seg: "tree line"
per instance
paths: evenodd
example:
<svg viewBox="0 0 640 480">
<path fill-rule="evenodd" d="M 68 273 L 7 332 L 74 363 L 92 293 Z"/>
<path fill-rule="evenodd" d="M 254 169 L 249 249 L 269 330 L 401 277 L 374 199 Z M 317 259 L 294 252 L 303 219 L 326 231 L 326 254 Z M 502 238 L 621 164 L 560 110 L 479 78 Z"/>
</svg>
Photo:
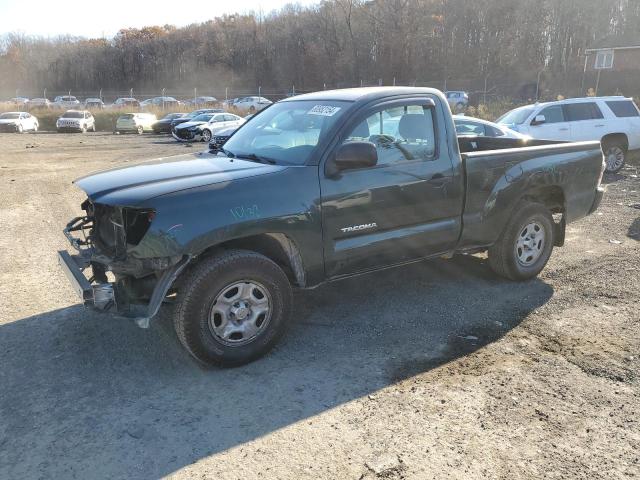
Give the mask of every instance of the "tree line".
<svg viewBox="0 0 640 480">
<path fill-rule="evenodd" d="M 286 93 L 293 89 L 300 91 L 368 84 L 428 84 L 439 87 L 481 89 L 483 81 L 493 85 L 508 85 L 516 94 L 518 88 L 536 81 L 536 74 L 543 69 L 547 78 L 560 83 L 584 71 L 584 50 L 600 37 L 640 32 L 640 2 L 632 0 L 325 0 L 313 6 L 288 5 L 267 15 L 227 15 L 180 28 L 170 25 L 121 30 L 112 38 L 89 39 L 67 36 L 44 38 L 7 33 L 0 40 L 0 91 L 8 93 L 16 91 L 94 91 L 99 88 L 117 90 L 199 89 L 219 92 L 226 87 Z"/>
</svg>

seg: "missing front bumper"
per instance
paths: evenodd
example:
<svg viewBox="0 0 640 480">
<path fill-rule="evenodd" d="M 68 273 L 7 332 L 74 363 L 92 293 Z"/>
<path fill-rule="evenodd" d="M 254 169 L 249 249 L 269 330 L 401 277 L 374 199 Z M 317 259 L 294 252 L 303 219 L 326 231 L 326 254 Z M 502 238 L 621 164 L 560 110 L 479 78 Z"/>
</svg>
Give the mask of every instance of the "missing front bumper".
<svg viewBox="0 0 640 480">
<path fill-rule="evenodd" d="M 147 328 L 151 319 L 155 316 L 175 280 L 191 260 L 191 256 L 186 256 L 169 268 L 165 269 L 159 277 L 148 304 L 140 304 L 132 305 L 125 302 L 121 306 L 117 301 L 118 296 L 114 283 L 91 283 L 84 274 L 84 270 L 89 267 L 91 262 L 81 255 L 72 255 L 65 251 L 58 251 L 58 261 L 72 287 L 85 306 L 94 310 L 105 313 L 111 313 L 117 316 L 132 319 L 142 328 Z"/>
</svg>

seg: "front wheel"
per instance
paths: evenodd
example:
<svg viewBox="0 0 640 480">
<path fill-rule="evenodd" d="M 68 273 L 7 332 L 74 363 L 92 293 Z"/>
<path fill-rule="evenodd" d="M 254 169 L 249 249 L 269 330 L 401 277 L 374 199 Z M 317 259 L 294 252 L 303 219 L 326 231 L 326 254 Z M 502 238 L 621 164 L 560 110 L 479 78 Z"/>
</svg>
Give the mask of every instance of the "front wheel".
<svg viewBox="0 0 640 480">
<path fill-rule="evenodd" d="M 91 130 L 94 134 L 96 132 L 96 128 L 95 124 L 93 124 Z"/>
<path fill-rule="evenodd" d="M 546 265 L 552 253 L 554 242 L 554 223 L 552 215 L 544 205 L 537 203 L 521 203 L 515 207 L 515 211 L 497 242 L 489 250 L 489 263 L 494 272 L 501 276 L 512 280 L 519 281 L 530 279 L 538 275 Z"/>
<path fill-rule="evenodd" d="M 17 133 L 23 134 L 24 130 L 22 125 L 18 125 L 17 128 Z"/>
<path fill-rule="evenodd" d="M 268 258 L 257 253 L 243 250 L 230 250 L 202 260 L 187 276 L 179 291 L 174 314 L 174 325 L 178 338 L 193 357 L 204 364 L 228 367 L 241 365 L 257 359 L 271 350 L 285 331 L 289 318 L 291 306 L 291 285 L 280 267 Z"/>
<path fill-rule="evenodd" d="M 618 143 L 609 143 L 604 146 L 603 150 L 604 152 L 606 165 L 605 170 L 608 173 L 616 173 L 622 169 L 626 160 L 627 149 L 625 145 Z"/>
<path fill-rule="evenodd" d="M 86 125 L 82 125 L 81 129 L 80 130 L 82 134 L 84 134 L 87 132 L 87 128 Z"/>
<path fill-rule="evenodd" d="M 205 128 L 202 132 L 202 141 L 207 143 L 211 140 L 212 134 L 210 130 L 206 129 Z"/>
<path fill-rule="evenodd" d="M 137 128 L 137 132 L 139 135 L 143 134 L 144 130 L 143 126 L 138 126 Z"/>
</svg>

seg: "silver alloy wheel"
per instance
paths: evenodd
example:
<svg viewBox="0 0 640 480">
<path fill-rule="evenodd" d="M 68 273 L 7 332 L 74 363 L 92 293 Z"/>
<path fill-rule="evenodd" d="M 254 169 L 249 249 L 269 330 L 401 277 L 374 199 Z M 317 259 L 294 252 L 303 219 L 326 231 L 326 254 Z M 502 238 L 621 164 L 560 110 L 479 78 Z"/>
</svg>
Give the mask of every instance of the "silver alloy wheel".
<svg viewBox="0 0 640 480">
<path fill-rule="evenodd" d="M 204 129 L 202 133 L 202 141 L 207 142 L 209 142 L 210 141 L 212 136 L 211 132 L 207 129 Z"/>
<path fill-rule="evenodd" d="M 272 302 L 270 294 L 264 286 L 255 281 L 243 280 L 229 285 L 222 289 L 211 306 L 208 323 L 211 332 L 221 343 L 231 346 L 238 346 L 246 344 L 258 337 L 267 327 L 271 318 Z"/>
<path fill-rule="evenodd" d="M 528 224 L 522 229 L 515 246 L 515 253 L 519 264 L 526 267 L 533 265 L 539 259 L 543 252 L 545 247 L 546 234 L 543 226 L 534 221 Z"/>
<path fill-rule="evenodd" d="M 624 151 L 620 146 L 615 145 L 610 147 L 605 151 L 606 163 L 606 170 L 610 172 L 614 172 L 620 169 L 624 163 L 625 157 Z"/>
</svg>

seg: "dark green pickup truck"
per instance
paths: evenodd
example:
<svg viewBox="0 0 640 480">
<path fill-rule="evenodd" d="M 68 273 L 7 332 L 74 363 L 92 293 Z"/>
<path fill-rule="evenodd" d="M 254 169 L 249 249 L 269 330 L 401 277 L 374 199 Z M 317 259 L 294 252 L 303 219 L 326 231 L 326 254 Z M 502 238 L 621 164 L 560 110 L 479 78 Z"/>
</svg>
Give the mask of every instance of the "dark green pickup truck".
<svg viewBox="0 0 640 480">
<path fill-rule="evenodd" d="M 131 318 L 145 328 L 165 300 L 173 299 L 175 330 L 186 349 L 201 362 L 228 366 L 246 363 L 266 353 L 284 332 L 291 308 L 292 288 L 312 288 L 324 282 L 435 257 L 488 251 L 489 264 L 498 275 L 514 280 L 526 280 L 540 273 L 555 247 L 563 244 L 565 225 L 595 211 L 602 197 L 603 156 L 599 142 L 529 145 L 524 140 L 458 139 L 446 98 L 438 91 L 424 88 L 382 87 L 328 91 L 294 97 L 269 106 L 242 126 L 216 154 L 205 152 L 168 158 L 86 176 L 74 182 L 89 195 L 82 207 L 86 214 L 70 221 L 64 231 L 77 253 L 59 252 L 59 262 L 86 306 Z"/>
</svg>

